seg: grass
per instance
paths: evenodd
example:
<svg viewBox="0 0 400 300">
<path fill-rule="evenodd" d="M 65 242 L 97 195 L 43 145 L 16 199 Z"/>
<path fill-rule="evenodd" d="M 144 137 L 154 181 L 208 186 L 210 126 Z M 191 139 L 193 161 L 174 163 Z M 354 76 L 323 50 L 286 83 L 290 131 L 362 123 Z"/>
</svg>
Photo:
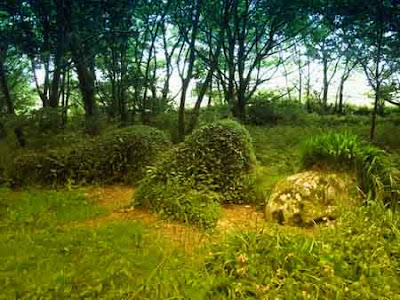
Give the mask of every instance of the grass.
<svg viewBox="0 0 400 300">
<path fill-rule="evenodd" d="M 34 190 L 14 193 L 4 189 L 1 192 L 1 216 L 2 226 L 0 230 L 0 299 L 32 299 L 46 298 L 60 299 L 81 298 L 132 299 L 143 294 L 149 299 L 162 299 L 176 295 L 175 288 L 181 284 L 180 293 L 183 293 L 185 276 L 183 251 L 168 249 L 163 241 L 154 239 L 139 222 L 117 221 L 94 230 L 69 225 L 76 222 L 94 218 L 101 215 L 103 209 L 87 201 L 82 191 L 73 191 L 53 192 Z"/>
<path fill-rule="evenodd" d="M 83 299 L 277 299 L 400 299 L 400 217 L 378 203 L 350 211 L 344 211 L 334 227 L 322 227 L 313 231 L 299 230 L 268 224 L 261 232 L 250 228 L 228 233 L 227 237 L 205 244 L 196 252 L 186 253 L 181 248 L 172 246 L 167 238 L 154 238 L 157 227 L 151 227 L 134 220 L 119 220 L 94 228 L 70 225 L 101 216 L 103 212 L 96 204 L 86 199 L 82 191 L 51 192 L 34 190 L 14 193 L 4 189 L 1 192 L 1 221 L 8 225 L 0 228 L 0 299 Z M 71 214 L 65 212 L 67 206 L 72 206 Z M 78 199 L 83 202 L 79 206 Z"/>
<path fill-rule="evenodd" d="M 344 210 L 334 226 L 320 227 L 312 230 L 283 227 L 267 223 L 262 231 L 251 228 L 242 228 L 221 238 L 216 236 L 190 253 L 170 241 L 168 236 L 161 236 L 158 222 L 151 225 L 133 220 L 115 220 L 94 226 L 85 226 L 87 221 L 101 218 L 107 214 L 106 209 L 86 196 L 83 190 L 48 191 L 35 189 L 18 191 L 0 188 L 0 299 L 357 299 L 400 299 L 400 219 L 395 210 L 388 210 L 379 201 L 358 209 Z M 261 195 L 265 198 L 278 180 L 301 169 L 301 153 L 300 144 L 309 136 L 319 134 L 322 129 L 317 127 L 304 127 L 284 126 L 265 128 L 248 126 L 254 142 L 258 164 L 255 168 L 255 181 Z M 379 143 L 394 153 L 399 151 L 393 131 Z M 346 128 L 362 137 L 369 131 L 367 127 Z"/>
<path fill-rule="evenodd" d="M 375 205 L 370 207 L 358 209 L 344 214 L 338 226 L 331 228 L 324 228 L 316 237 L 296 233 L 291 235 L 281 227 L 274 227 L 265 233 L 247 232 L 234 236 L 224 245 L 218 245 L 213 249 L 214 253 L 207 261 L 208 271 L 218 275 L 218 287 L 215 299 L 220 299 L 221 295 L 227 298 L 244 299 L 400 299 L 399 270 L 400 265 L 399 230 L 399 218 L 381 206 Z"/>
</svg>

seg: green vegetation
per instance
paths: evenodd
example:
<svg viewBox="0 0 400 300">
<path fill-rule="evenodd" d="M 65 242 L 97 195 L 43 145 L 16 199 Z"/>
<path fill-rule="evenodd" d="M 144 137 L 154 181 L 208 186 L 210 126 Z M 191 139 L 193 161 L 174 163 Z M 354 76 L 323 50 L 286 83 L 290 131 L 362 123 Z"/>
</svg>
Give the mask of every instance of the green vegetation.
<svg viewBox="0 0 400 300">
<path fill-rule="evenodd" d="M 10 178 L 11 184 L 17 186 L 33 184 L 50 185 L 61 185 L 99 183 L 130 182 L 140 179 L 144 168 L 153 162 L 160 151 L 167 149 L 169 143 L 167 138 L 162 132 L 150 127 L 142 126 L 137 126 L 110 131 L 98 137 L 80 141 L 74 144 L 48 151 L 38 150 L 29 152 L 16 157 L 11 167 Z"/>
<path fill-rule="evenodd" d="M 314 167 L 321 168 L 344 168 L 349 171 L 356 173 L 361 191 L 370 199 L 382 199 L 386 202 L 395 203 L 399 198 L 399 183 L 400 165 L 393 161 L 384 151 L 361 140 L 355 135 L 348 132 L 340 133 L 331 131 L 311 138 L 304 143 L 302 154 L 302 163 L 305 168 L 310 168 Z"/>
<path fill-rule="evenodd" d="M 140 182 L 136 198 L 142 205 L 149 206 L 155 211 L 166 217 L 185 221 L 205 227 L 214 227 L 218 216 L 218 207 L 220 203 L 251 203 L 251 192 L 252 188 L 244 178 L 254 164 L 255 160 L 250 134 L 245 128 L 238 123 L 231 120 L 224 120 L 201 127 L 193 132 L 184 143 L 178 145 L 175 149 L 168 153 L 160 163 L 148 169 L 147 176 Z"/>
<path fill-rule="evenodd" d="M 269 299 L 400 299 L 400 2 L 385 0 L 339 0 L 321 1 L 299 0 L 100 0 L 18 0 L 0 5 L 0 299 Z"/>
<path fill-rule="evenodd" d="M 324 134 L 318 135 L 310 138 L 304 143 L 302 155 L 302 163 L 305 168 L 308 168 L 316 166 L 320 167 L 343 168 L 354 169 L 355 167 L 356 160 L 361 153 L 367 145 L 361 143 L 356 135 L 349 133 L 350 132 L 339 133 L 331 131 Z"/>
<path fill-rule="evenodd" d="M 48 192 L 32 190 L 20 193 L 2 189 L 0 201 L 2 224 L 0 232 L 0 259 L 2 270 L 0 277 L 0 288 L 3 298 L 21 298 L 28 299 L 45 297 L 60 298 L 126 298 L 154 299 L 161 298 L 210 299 L 297 299 L 303 297 L 314 299 L 326 298 L 343 299 L 378 298 L 399 299 L 400 286 L 398 280 L 398 270 L 400 266 L 400 221 L 398 215 L 382 206 L 379 202 L 370 206 L 344 211 L 334 227 L 321 227 L 314 232 L 296 231 L 272 224 L 266 223 L 263 231 L 234 231 L 225 238 L 218 238 L 211 244 L 195 245 L 199 250 L 188 255 L 165 239 L 155 238 L 159 226 L 151 227 L 134 220 L 118 220 L 92 228 L 84 223 L 105 213 L 95 203 L 86 199 L 81 191 Z"/>
<path fill-rule="evenodd" d="M 346 212 L 334 228 L 324 228 L 317 236 L 309 236 L 302 234 L 286 232 L 283 228 L 270 228 L 263 233 L 247 232 L 233 236 L 223 245 L 216 245 L 206 263 L 208 273 L 215 274 L 218 278 L 212 290 L 212 299 L 277 299 L 369 299 L 374 298 L 399 299 L 400 286 L 398 279 L 399 258 L 400 250 L 398 243 L 400 237 L 399 218 L 390 211 L 376 204 L 369 207 Z"/>
</svg>

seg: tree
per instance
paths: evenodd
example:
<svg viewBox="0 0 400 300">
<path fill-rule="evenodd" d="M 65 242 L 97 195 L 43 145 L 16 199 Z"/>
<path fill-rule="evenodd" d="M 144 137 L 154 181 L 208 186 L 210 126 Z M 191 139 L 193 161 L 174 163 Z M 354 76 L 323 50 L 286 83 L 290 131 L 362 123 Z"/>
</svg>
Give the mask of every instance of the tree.
<svg viewBox="0 0 400 300">
<path fill-rule="evenodd" d="M 222 58 L 214 57 L 210 59 L 199 51 L 199 55 L 210 66 L 217 60 L 216 76 L 220 82 L 227 100 L 231 104 L 233 115 L 244 121 L 246 105 L 256 90 L 258 86 L 270 79 L 271 70 L 275 69 L 282 64 L 282 60 L 275 60 L 275 64 L 266 64 L 265 61 L 277 55 L 282 44 L 288 44 L 286 50 L 294 45 L 294 38 L 308 27 L 308 20 L 305 13 L 308 8 L 306 2 L 289 0 L 279 1 L 233 0 L 229 1 L 222 1 L 221 5 L 215 5 L 216 9 L 221 8 L 221 15 L 214 20 L 214 39 L 214 48 L 221 44 Z"/>
<path fill-rule="evenodd" d="M 336 8 L 340 17 L 341 26 L 354 37 L 355 41 L 361 45 L 358 55 L 360 59 L 360 63 L 362 67 L 370 85 L 375 92 L 374 106 L 371 118 L 370 141 L 374 140 L 376 123 L 376 117 L 380 101 L 381 91 L 381 86 L 387 82 L 398 68 L 398 57 L 393 50 L 399 45 L 398 38 L 399 17 L 400 9 L 400 4 L 394 1 L 378 0 L 365 0 L 361 6 L 358 1 L 352 0 L 347 1 L 338 1 Z"/>
</svg>

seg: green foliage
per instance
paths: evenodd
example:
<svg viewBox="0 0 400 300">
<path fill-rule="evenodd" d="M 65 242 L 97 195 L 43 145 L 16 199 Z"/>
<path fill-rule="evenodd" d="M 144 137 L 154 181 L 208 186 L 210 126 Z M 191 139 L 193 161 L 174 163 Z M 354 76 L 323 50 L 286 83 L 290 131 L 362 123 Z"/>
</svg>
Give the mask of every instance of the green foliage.
<svg viewBox="0 0 400 300">
<path fill-rule="evenodd" d="M 34 184 L 45 185 L 55 185 L 101 183 L 136 181 L 142 177 L 144 168 L 152 163 L 158 153 L 169 145 L 168 140 L 163 133 L 153 128 L 142 126 L 137 126 L 111 131 L 98 137 L 85 140 L 65 148 L 59 148 L 55 150 L 39 151 L 34 151 L 18 156 L 14 161 L 13 167 L 10 173 L 11 184 L 18 185 Z"/>
<path fill-rule="evenodd" d="M 361 144 L 356 136 L 348 132 L 338 133 L 329 131 L 323 134 L 309 138 L 303 145 L 302 158 L 302 163 L 305 168 L 309 168 L 318 165 L 325 167 L 342 167 L 354 169 L 357 153 Z"/>
<path fill-rule="evenodd" d="M 399 229 L 399 218 L 395 214 L 376 203 L 369 207 L 365 207 L 346 212 L 335 227 L 323 229 L 319 235 L 312 237 L 297 233 L 288 233 L 282 228 L 269 228 L 267 232 L 245 232 L 234 235 L 224 244 L 217 244 L 206 261 L 207 273 L 215 275 L 216 280 L 209 292 L 210 299 L 261 299 L 267 295 L 269 299 L 377 299 L 383 297 L 390 299 L 398 299 L 400 290 L 398 282 L 398 270 L 400 266 Z"/>
<path fill-rule="evenodd" d="M 199 123 L 200 125 L 204 125 L 215 122 L 222 119 L 231 118 L 232 116 L 231 108 L 226 104 L 214 103 L 214 105 L 204 108 L 200 108 Z"/>
<path fill-rule="evenodd" d="M 305 106 L 297 101 L 292 100 L 283 98 L 280 95 L 273 91 L 267 92 L 261 92 L 256 95 L 249 104 L 247 111 L 247 123 L 255 125 L 260 125 L 275 124 L 279 121 L 286 121 L 291 122 L 295 121 L 302 115 L 306 113 Z"/>
<path fill-rule="evenodd" d="M 34 110 L 31 114 L 29 120 L 29 127 L 35 128 L 37 130 L 41 133 L 45 132 L 47 134 L 56 132 L 61 129 L 63 125 L 62 116 L 66 108 L 48 108 L 42 108 L 38 110 Z"/>
<path fill-rule="evenodd" d="M 174 181 L 170 181 L 165 184 L 156 185 L 150 181 L 144 180 L 141 184 L 137 191 L 136 198 L 141 200 L 141 205 L 149 206 L 162 217 L 166 219 L 176 220 L 180 220 L 192 225 L 198 226 L 204 229 L 211 229 L 215 227 L 220 213 L 220 194 L 207 190 L 198 190 L 192 189 Z M 147 174 L 149 175 L 151 171 Z"/>
<path fill-rule="evenodd" d="M 255 157 L 252 149 L 251 138 L 247 130 L 238 123 L 230 120 L 224 120 L 200 128 L 194 131 L 192 135 L 188 136 L 185 142 L 179 145 L 169 153 L 154 167 L 149 169 L 145 178 L 141 181 L 137 198 L 141 203 L 150 206 L 154 210 L 171 218 L 178 219 L 203 226 L 208 227 L 215 225 L 217 214 L 213 213 L 220 202 L 239 203 L 250 202 L 252 198 L 250 180 L 244 180 L 245 176 L 250 170 L 255 161 Z"/>
<path fill-rule="evenodd" d="M 371 200 L 378 199 L 383 199 L 384 202 L 396 207 L 400 201 L 400 163 L 395 162 L 393 158 L 389 156 L 383 151 L 371 146 L 365 148 L 357 161 L 357 175 L 361 191 Z"/>
<path fill-rule="evenodd" d="M 255 161 L 251 138 L 247 130 L 237 122 L 230 120 L 223 120 L 212 124 L 204 126 L 194 131 L 193 134 L 187 137 L 186 141 L 177 148 L 174 154 L 175 159 L 173 163 L 175 171 L 183 174 L 186 179 L 193 182 L 194 185 L 203 184 L 214 190 L 219 190 L 225 186 L 227 186 L 243 173 L 247 172 Z"/>
<path fill-rule="evenodd" d="M 83 191 L 78 190 L 57 192 L 51 191 L 37 191 L 33 190 L 15 193 L 0 188 L 0 215 L 2 222 L 0 226 L 0 263 L 2 267 L 0 278 L 1 298 L 7 299 L 20 298 L 26 299 L 49 298 L 57 299 L 72 298 L 102 298 L 106 299 L 123 298 L 128 294 L 151 299 L 164 299 L 184 293 L 186 274 L 191 271 L 186 269 L 185 259 L 181 252 L 170 250 L 165 243 L 151 234 L 138 221 L 129 222 L 117 221 L 97 229 L 85 227 L 85 221 L 100 215 L 103 211 L 85 198 Z"/>
<path fill-rule="evenodd" d="M 238 123 L 230 120 L 223 120 L 200 128 L 194 131 L 192 135 L 188 136 L 185 142 L 179 145 L 161 161 L 157 168 L 157 175 L 153 177 L 162 182 L 169 179 L 173 178 L 185 184 L 197 189 L 204 187 L 214 191 L 220 192 L 235 186 L 235 182 L 244 174 L 249 171 L 255 159 L 250 136 L 247 130 Z"/>
<path fill-rule="evenodd" d="M 388 202 L 393 203 L 400 200 L 400 191 L 399 186 L 400 180 L 399 171 L 399 167 L 395 165 L 384 151 L 366 142 L 360 141 L 358 137 L 347 132 L 342 133 L 328 132 L 327 133 L 311 138 L 303 144 L 302 159 L 302 163 L 305 168 L 319 167 L 328 168 L 345 169 L 356 172 L 360 188 L 364 195 L 371 199 L 382 199 Z"/>
<path fill-rule="evenodd" d="M 150 125 L 163 131 L 170 137 L 172 142 L 174 142 L 178 141 L 178 130 L 176 125 L 178 122 L 178 112 L 173 110 L 171 110 L 171 111 L 163 113 L 158 114 L 149 118 L 149 125 Z"/>
</svg>

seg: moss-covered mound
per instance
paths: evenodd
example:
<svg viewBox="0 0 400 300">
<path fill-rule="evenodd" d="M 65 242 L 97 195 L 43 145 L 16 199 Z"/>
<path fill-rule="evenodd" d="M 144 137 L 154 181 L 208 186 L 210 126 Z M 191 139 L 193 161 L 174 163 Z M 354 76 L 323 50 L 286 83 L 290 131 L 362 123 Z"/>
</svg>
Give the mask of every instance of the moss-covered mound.
<svg viewBox="0 0 400 300">
<path fill-rule="evenodd" d="M 15 159 L 9 175 L 10 182 L 14 185 L 55 185 L 100 183 L 131 182 L 142 178 L 144 168 L 153 163 L 158 153 L 168 148 L 170 143 L 164 133 L 154 128 L 143 126 L 135 126 L 112 131 L 93 139 L 87 140 L 62 148 L 40 152 L 34 151 L 20 156 Z"/>
<path fill-rule="evenodd" d="M 137 198 L 141 203 L 152 207 L 155 211 L 163 213 L 167 210 L 172 211 L 167 215 L 171 218 L 183 220 L 198 224 L 203 222 L 189 216 L 186 209 L 174 209 L 170 204 L 187 207 L 187 203 L 199 202 L 200 207 L 207 209 L 215 205 L 209 203 L 244 203 L 252 200 L 248 196 L 251 188 L 245 183 L 249 182 L 243 178 L 250 170 L 255 159 L 250 136 L 247 130 L 238 123 L 230 120 L 224 120 L 199 128 L 183 143 L 169 153 L 156 166 L 149 169 L 148 173 L 139 186 Z M 178 197 L 175 192 L 169 189 L 178 190 L 185 196 Z M 205 196 L 199 198 L 197 191 Z M 208 213 L 204 213 L 204 218 L 208 218 Z M 181 214 L 177 211 L 186 212 Z M 172 212 L 176 211 L 176 216 Z"/>
</svg>

